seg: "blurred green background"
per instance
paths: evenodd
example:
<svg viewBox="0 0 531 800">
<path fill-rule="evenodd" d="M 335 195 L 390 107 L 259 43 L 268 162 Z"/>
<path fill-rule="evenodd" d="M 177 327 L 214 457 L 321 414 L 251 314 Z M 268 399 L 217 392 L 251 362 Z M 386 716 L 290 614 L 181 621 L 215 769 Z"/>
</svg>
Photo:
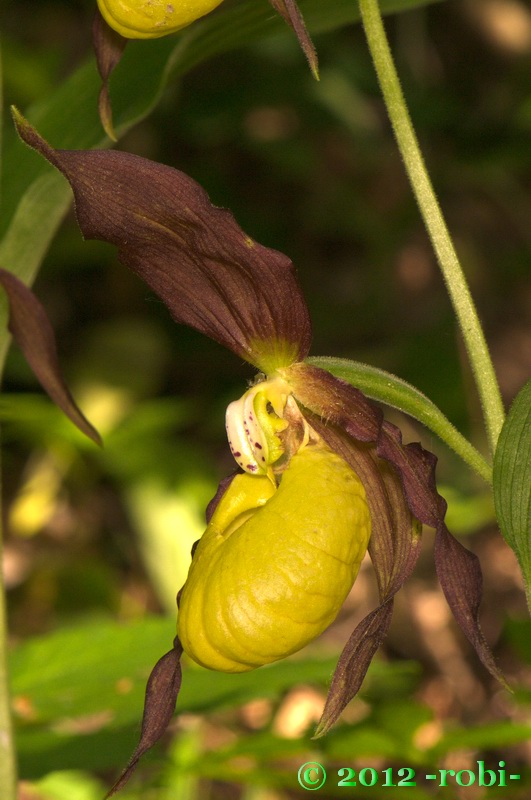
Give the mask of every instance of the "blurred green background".
<svg viewBox="0 0 531 800">
<path fill-rule="evenodd" d="M 54 323 L 62 365 L 81 407 L 105 438 L 103 451 L 84 441 L 40 393 L 20 353 L 13 348 L 7 363 L 2 401 L 6 585 L 9 589 L 13 693 L 24 800 L 92 800 L 101 796 L 130 756 L 138 737 L 145 681 L 156 660 L 172 645 L 175 596 L 186 575 L 191 545 L 202 532 L 204 509 L 220 478 L 232 470 L 223 425 L 226 404 L 240 396 L 253 373 L 237 358 L 194 332 L 173 323 L 163 305 L 117 263 L 114 249 L 82 239 L 70 212 L 46 257 L 34 287 Z M 231 208 L 242 227 L 259 242 L 289 254 L 296 266 L 314 323 L 313 355 L 347 356 L 394 372 L 423 390 L 484 453 L 480 409 L 445 290 L 395 146 L 359 24 L 315 36 L 322 81 L 314 82 L 297 44 L 288 31 L 211 58 L 170 84 L 154 111 L 121 139 L 118 147 L 178 167 L 202 183 L 215 204 Z M 318 796 L 378 797 L 378 788 L 336 787 L 340 767 L 413 768 L 420 777 L 439 768 L 473 769 L 480 758 L 496 770 L 500 759 L 523 778 L 507 787 L 441 789 L 418 776 L 418 787 L 394 789 L 401 798 L 524 798 L 530 795 L 531 630 L 515 558 L 496 530 L 491 497 L 484 486 L 434 436 L 392 411 L 407 440 L 420 440 L 439 457 L 438 478 L 449 505 L 449 525 L 481 559 L 485 581 L 482 627 L 516 692 L 512 697 L 492 682 L 458 632 L 434 576 L 431 530 L 414 577 L 399 595 L 392 629 L 357 699 L 347 709 L 339 726 L 324 740 L 310 740 L 338 654 L 357 621 L 378 602 L 368 561 L 336 623 L 318 641 L 286 662 L 242 676 L 215 675 L 186 663 L 179 711 L 164 741 L 142 761 L 123 798 L 282 800 L 306 795 L 296 778 L 299 765 L 313 759 L 325 765 L 330 777 Z M 530 375 L 531 356 L 529 263 L 531 256 L 531 11 L 521 0 L 462 0 L 436 3 L 387 18 L 387 27 L 410 110 L 441 202 L 476 299 L 507 404 Z M 1 15 L 5 106 L 14 103 L 22 110 L 49 97 L 90 56 L 93 3 L 55 0 L 4 0 Z M 143 43 L 128 47 L 127 57 L 140 64 Z"/>
</svg>

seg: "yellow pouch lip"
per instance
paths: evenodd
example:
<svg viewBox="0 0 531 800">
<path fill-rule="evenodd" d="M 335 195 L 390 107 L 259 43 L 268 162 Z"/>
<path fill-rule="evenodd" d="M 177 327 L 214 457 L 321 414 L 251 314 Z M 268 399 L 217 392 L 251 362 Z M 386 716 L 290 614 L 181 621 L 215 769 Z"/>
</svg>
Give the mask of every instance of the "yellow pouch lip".
<svg viewBox="0 0 531 800">
<path fill-rule="evenodd" d="M 241 480 L 234 488 L 237 497 L 243 487 L 263 486 L 270 493 L 266 502 L 241 512 L 242 504 L 233 504 L 230 498 L 231 486 L 224 494 L 196 551 L 188 579 L 182 592 L 178 628 L 185 652 L 204 667 L 226 672 L 242 672 L 282 658 L 295 652 L 321 633 L 335 618 L 355 579 L 370 537 L 370 518 L 362 484 L 344 460 L 323 445 L 310 445 L 293 457 L 281 480 L 280 486 L 276 491 L 264 476 L 238 475 L 233 481 Z M 305 495 L 304 486 L 308 484 L 310 493 Z M 238 510 L 237 514 L 227 513 L 227 509 Z"/>
<path fill-rule="evenodd" d="M 177 32 L 208 13 L 221 4 L 222 0 L 176 0 L 169 2 L 158 0 L 151 0 L 147 2 L 143 0 L 97 0 L 100 12 L 109 26 L 125 38 L 136 39 L 146 39 L 159 38 Z"/>
</svg>

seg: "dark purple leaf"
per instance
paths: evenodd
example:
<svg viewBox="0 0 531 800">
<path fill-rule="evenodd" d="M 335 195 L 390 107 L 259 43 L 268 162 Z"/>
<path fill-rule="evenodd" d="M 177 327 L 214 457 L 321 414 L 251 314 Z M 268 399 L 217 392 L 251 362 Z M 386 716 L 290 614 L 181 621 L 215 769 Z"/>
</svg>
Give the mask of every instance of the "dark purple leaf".
<svg viewBox="0 0 531 800">
<path fill-rule="evenodd" d="M 112 111 L 108 85 L 111 74 L 119 62 L 121 58 L 128 40 L 121 36 L 108 25 L 97 9 L 93 25 L 93 42 L 98 70 L 102 80 L 102 84 L 98 101 L 98 109 L 103 128 L 112 141 L 117 141 L 113 126 Z"/>
<path fill-rule="evenodd" d="M 53 150 L 20 115 L 16 115 L 17 128 L 24 141 L 43 155 L 67 177 L 73 187 L 79 224 L 85 237 L 111 242 L 118 247 L 121 261 L 139 275 L 164 302 L 175 320 L 193 327 L 225 346 L 266 373 L 305 357 L 309 349 L 311 329 L 307 308 L 290 261 L 285 255 L 257 244 L 242 231 L 229 211 L 213 207 L 202 187 L 182 172 L 124 152 Z"/>
<path fill-rule="evenodd" d="M 153 669 L 147 683 L 140 741 L 125 769 L 107 794 L 105 800 L 110 797 L 125 786 L 136 767 L 139 760 L 164 734 L 173 715 L 182 679 L 182 671 L 180 661 L 183 652 L 181 643 L 176 636 L 172 649 L 159 660 Z"/>
<path fill-rule="evenodd" d="M 6 293 L 9 303 L 9 329 L 41 385 L 55 403 L 79 429 L 96 443 L 101 445 L 101 439 L 98 433 L 83 415 L 73 399 L 61 375 L 57 354 L 54 333 L 44 308 L 30 289 L 10 272 L 0 268 L 0 284 Z"/>
</svg>

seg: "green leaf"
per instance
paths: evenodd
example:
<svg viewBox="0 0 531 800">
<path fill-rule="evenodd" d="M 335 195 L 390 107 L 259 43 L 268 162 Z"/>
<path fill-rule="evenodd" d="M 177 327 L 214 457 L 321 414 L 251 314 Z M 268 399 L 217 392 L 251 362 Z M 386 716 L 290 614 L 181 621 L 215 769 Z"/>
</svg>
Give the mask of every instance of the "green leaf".
<svg viewBox="0 0 531 800">
<path fill-rule="evenodd" d="M 502 534 L 515 553 L 523 573 L 529 609 L 531 610 L 531 380 L 529 380 L 519 393 L 514 401 L 501 432 L 495 453 L 493 474 L 495 509 Z"/>
<path fill-rule="evenodd" d="M 312 357 L 305 360 L 310 364 L 326 370 L 357 388 L 369 397 L 406 413 L 425 425 L 453 450 L 489 484 L 492 479 L 490 466 L 483 457 L 473 446 L 453 425 L 429 398 L 407 382 L 392 374 L 372 366 L 342 358 L 324 357 Z"/>
<path fill-rule="evenodd" d="M 90 620 L 29 641 L 17 647 L 11 655 L 12 694 L 16 711 L 17 743 L 24 777 L 36 777 L 47 772 L 51 763 L 56 769 L 117 767 L 125 763 L 131 754 L 142 712 L 146 681 L 155 662 L 168 648 L 175 633 L 175 622 L 166 618 L 152 618 L 123 625 L 105 618 Z M 214 709 L 237 707 L 256 696 L 274 698 L 300 681 L 326 683 L 333 668 L 334 659 L 310 661 L 287 661 L 269 668 L 240 676 L 217 674 L 214 682 L 210 671 L 193 667 L 185 669 L 182 694 L 178 702 L 178 712 L 208 712 Z M 88 760 L 85 751 L 91 751 Z"/>
<path fill-rule="evenodd" d="M 3 76 L 3 67 L 2 54 L 0 50 L 0 158 L 2 153 L 2 143 L 3 121 L 3 111 L 4 107 L 3 88 L 4 79 Z M 1 168 L 2 166 L 0 162 L 0 200 L 2 196 L 1 192 L 2 186 L 2 173 Z"/>
<path fill-rule="evenodd" d="M 50 773 L 33 787 L 48 800 L 83 800 L 100 800 L 105 790 L 103 784 L 99 781 L 86 773 L 79 771 L 55 771 Z"/>
<path fill-rule="evenodd" d="M 506 621 L 504 631 L 504 635 L 519 658 L 527 664 L 531 666 L 531 620 L 527 618 L 511 618 Z M 517 687 L 517 691 L 524 687 Z"/>
<path fill-rule="evenodd" d="M 512 720 L 505 720 L 488 724 L 482 724 L 477 726 L 463 727 L 448 730 L 437 744 L 431 749 L 430 753 L 435 760 L 449 752 L 471 749 L 484 750 L 498 750 L 499 748 L 511 746 L 529 741 L 531 734 L 531 724 Z"/>
<path fill-rule="evenodd" d="M 153 618 L 122 624 L 105 618 L 88 620 L 21 644 L 11 653 L 10 666 L 18 748 L 23 777 L 35 778 L 48 772 L 51 764 L 57 769 L 98 769 L 123 766 L 133 750 L 142 713 L 146 681 L 156 661 L 169 647 L 175 633 L 175 622 L 166 618 Z M 214 710 L 239 708 L 243 703 L 255 698 L 277 699 L 290 688 L 305 683 L 327 685 L 337 657 L 289 659 L 251 672 L 238 675 L 216 673 L 191 665 L 185 665 L 182 690 L 177 705 L 177 712 L 210 713 Z M 371 668 L 368 689 L 376 697 L 385 696 L 388 688 L 399 694 L 410 692 L 415 681 L 415 674 L 411 664 L 391 665 L 376 661 Z"/>
</svg>

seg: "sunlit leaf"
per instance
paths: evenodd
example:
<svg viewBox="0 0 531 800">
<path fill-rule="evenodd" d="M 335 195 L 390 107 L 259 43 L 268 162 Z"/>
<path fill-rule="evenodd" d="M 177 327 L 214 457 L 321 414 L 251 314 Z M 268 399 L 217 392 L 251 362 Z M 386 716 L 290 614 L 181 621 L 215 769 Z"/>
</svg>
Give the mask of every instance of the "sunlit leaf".
<svg viewBox="0 0 531 800">
<path fill-rule="evenodd" d="M 120 768 L 133 750 L 143 703 L 146 681 L 154 663 L 169 648 L 175 632 L 175 620 L 154 617 L 122 625 L 106 618 L 88 620 L 18 645 L 11 654 L 10 666 L 18 748 L 24 777 L 36 777 L 49 771 L 51 762 L 57 768 Z M 294 658 L 241 675 L 223 674 L 188 666 L 176 712 L 210 713 L 214 710 L 234 709 L 255 698 L 277 699 L 289 688 L 303 684 L 328 685 L 338 654 L 330 657 Z M 371 667 L 365 691 L 376 699 L 410 691 L 416 678 L 412 664 L 389 665 L 376 660 Z"/>
</svg>

